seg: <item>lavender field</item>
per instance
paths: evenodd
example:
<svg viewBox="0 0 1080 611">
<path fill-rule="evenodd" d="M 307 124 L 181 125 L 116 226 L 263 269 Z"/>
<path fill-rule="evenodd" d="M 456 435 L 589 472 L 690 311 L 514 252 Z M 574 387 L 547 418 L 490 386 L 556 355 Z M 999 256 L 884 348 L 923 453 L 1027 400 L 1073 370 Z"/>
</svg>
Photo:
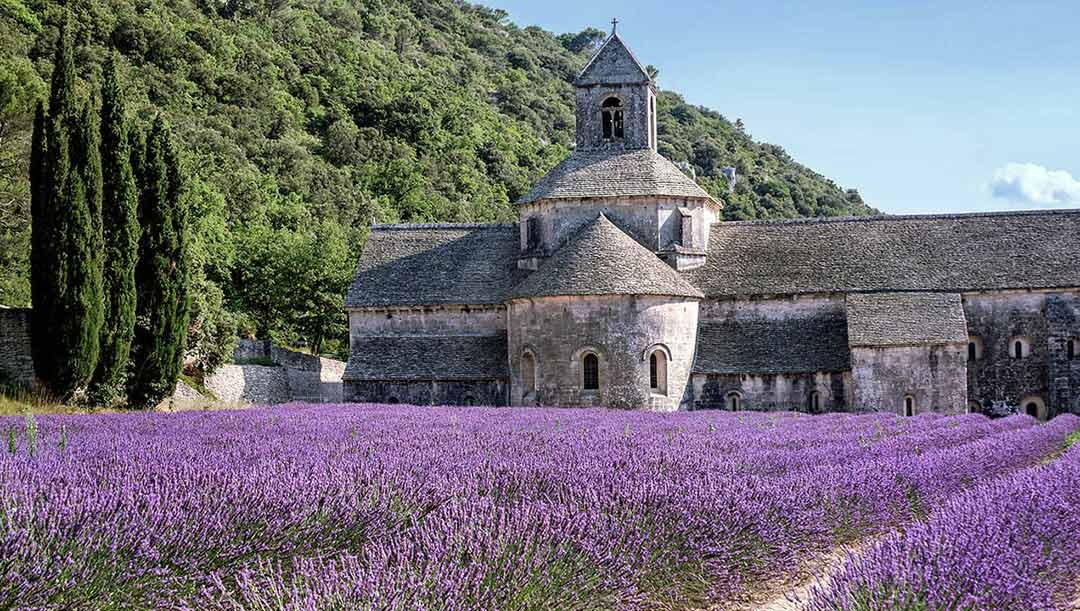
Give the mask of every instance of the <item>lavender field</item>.
<svg viewBox="0 0 1080 611">
<path fill-rule="evenodd" d="M 0 608 L 67 609 L 722 609 L 739 607 L 838 548 L 859 547 L 830 582 L 820 584 L 802 604 L 807 609 L 1066 609 L 1080 582 L 1080 448 L 1062 451 L 1080 419 L 1066 415 L 1042 425 L 1026 415 L 991 421 L 983 416 L 805 415 L 713 412 L 662 414 L 585 410 L 296 405 L 250 411 L 38 417 L 35 422 L 5 418 L 6 448 L 0 456 Z"/>
</svg>

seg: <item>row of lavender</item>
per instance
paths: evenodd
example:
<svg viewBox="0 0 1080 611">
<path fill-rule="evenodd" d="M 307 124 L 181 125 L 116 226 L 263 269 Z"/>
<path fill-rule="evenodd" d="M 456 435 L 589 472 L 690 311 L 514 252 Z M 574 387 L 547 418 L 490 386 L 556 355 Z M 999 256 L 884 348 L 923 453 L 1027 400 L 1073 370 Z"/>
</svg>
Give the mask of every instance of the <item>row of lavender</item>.
<svg viewBox="0 0 1080 611">
<path fill-rule="evenodd" d="M 862 553 L 848 559 L 843 568 L 825 585 L 819 585 L 811 592 L 810 611 L 853 611 L 873 609 L 958 609 L 974 611 L 1049 611 L 1080 608 L 1080 444 L 1076 444 L 1058 460 L 985 483 L 948 501 L 926 521 L 887 536 Z"/>
<path fill-rule="evenodd" d="M 22 444 L 0 458 L 0 607 L 67 608 L 127 607 L 302 609 L 312 608 L 471 609 L 698 607 L 739 598 L 759 582 L 839 544 L 886 532 L 947 505 L 956 492 L 1031 465 L 1055 451 L 1080 420 L 1061 417 L 1042 427 L 1026 415 L 994 421 L 978 416 L 825 415 L 700 413 L 668 415 L 580 410 L 423 409 L 399 406 L 328 406 L 238 412 L 41 418 L 35 456 Z"/>
</svg>

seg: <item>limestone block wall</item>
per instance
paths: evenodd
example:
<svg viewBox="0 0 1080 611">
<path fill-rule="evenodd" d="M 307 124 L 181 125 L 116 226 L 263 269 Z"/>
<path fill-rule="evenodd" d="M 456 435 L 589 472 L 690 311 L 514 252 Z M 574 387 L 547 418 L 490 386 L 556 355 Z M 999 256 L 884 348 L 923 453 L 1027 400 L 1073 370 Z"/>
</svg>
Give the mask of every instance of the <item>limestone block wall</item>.
<svg viewBox="0 0 1080 611">
<path fill-rule="evenodd" d="M 968 364 L 968 399 L 986 410 L 1014 409 L 1032 399 L 1042 402 L 1047 408 L 1047 416 L 1071 412 L 1080 413 L 1080 361 L 1067 357 L 1067 343 L 1080 337 L 1080 291 L 1046 292 L 1017 292 L 987 292 L 964 294 L 963 299 L 969 334 L 981 346 L 976 359 Z M 1018 338 L 1031 350 L 1019 358 L 1015 357 L 1013 345 Z"/>
<path fill-rule="evenodd" d="M 240 362 L 260 358 L 269 358 L 275 365 L 230 364 L 222 366 L 204 381 L 205 385 L 219 400 L 229 403 L 274 404 L 294 401 L 317 402 L 341 402 L 343 395 L 342 377 L 346 363 L 335 360 L 289 350 L 273 345 L 269 341 L 240 340 L 234 352 L 234 360 Z"/>
<path fill-rule="evenodd" d="M 554 252 L 582 227 L 603 213 L 625 232 L 648 249 L 656 251 L 670 247 L 673 242 L 681 240 L 683 220 L 677 209 L 684 208 L 691 212 L 693 243 L 697 249 L 706 250 L 709 236 L 709 226 L 718 219 L 719 210 L 716 204 L 700 199 L 669 197 L 622 197 L 555 200 L 542 200 L 520 206 L 520 247 L 524 251 L 528 241 L 526 221 L 531 218 L 539 218 L 541 243 L 546 254 Z"/>
<path fill-rule="evenodd" d="M 639 149 L 648 148 L 654 144 L 653 123 L 650 118 L 655 108 L 655 94 L 648 83 L 622 86 L 606 86 L 578 87 L 576 94 L 576 132 L 577 148 L 581 150 L 626 149 Z M 610 97 L 616 97 L 622 102 L 624 126 L 624 136 L 622 140 L 610 142 L 604 140 L 601 113 L 602 104 Z"/>
<path fill-rule="evenodd" d="M 965 344 L 955 344 L 883 347 L 856 347 L 851 350 L 855 410 L 890 411 L 903 415 L 905 407 L 905 397 L 910 396 L 914 398 L 914 414 L 929 411 L 953 414 L 965 413 L 967 400 L 967 348 Z"/>
<path fill-rule="evenodd" d="M 227 403 L 276 404 L 290 402 L 292 398 L 289 387 L 288 369 L 282 367 L 258 365 L 239 365 L 227 364 L 219 368 L 204 381 L 205 386 L 220 400 Z"/>
<path fill-rule="evenodd" d="M 571 296 L 510 301 L 508 339 L 511 379 L 511 403 L 515 405 L 604 406 L 675 410 L 689 402 L 689 378 L 696 344 L 698 302 L 655 296 Z M 666 394 L 651 393 L 649 353 L 654 349 L 663 349 L 668 353 Z M 594 352 L 599 360 L 599 391 L 583 389 L 583 354 Z M 526 353 L 531 354 L 535 363 L 535 393 L 528 397 L 524 389 Z"/>
<path fill-rule="evenodd" d="M 506 382 L 501 380 L 487 380 L 485 381 L 417 381 L 413 382 L 395 381 L 347 381 L 345 390 L 351 401 L 364 403 L 371 402 L 383 402 L 416 405 L 470 405 L 501 406 L 505 404 L 506 390 Z"/>
<path fill-rule="evenodd" d="M 693 409 L 730 409 L 729 395 L 737 393 L 740 400 L 740 409 L 759 411 L 796 411 L 812 413 L 811 392 L 818 392 L 820 412 L 840 412 L 850 410 L 852 402 L 851 372 L 816 372 L 800 374 L 694 374 L 692 379 Z"/>
<path fill-rule="evenodd" d="M 0 308 L 0 384 L 9 384 L 29 386 L 33 383 L 34 373 L 30 339 L 31 310 L 23 308 Z"/>
</svg>

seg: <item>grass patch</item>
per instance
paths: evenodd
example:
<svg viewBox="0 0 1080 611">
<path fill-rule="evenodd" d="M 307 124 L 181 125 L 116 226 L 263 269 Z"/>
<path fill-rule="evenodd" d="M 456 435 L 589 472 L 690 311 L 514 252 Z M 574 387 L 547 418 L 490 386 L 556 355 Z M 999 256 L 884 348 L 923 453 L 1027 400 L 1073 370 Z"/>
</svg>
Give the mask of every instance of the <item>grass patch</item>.
<svg viewBox="0 0 1080 611">
<path fill-rule="evenodd" d="M 197 378 L 183 373 L 179 375 L 178 379 L 184 383 L 197 391 L 204 396 L 217 402 L 217 396 Z"/>
<path fill-rule="evenodd" d="M 0 386 L 0 416 L 19 416 L 31 413 L 70 413 L 78 410 L 71 406 L 61 403 L 44 391 L 39 389 L 29 389 L 18 386 Z"/>
<path fill-rule="evenodd" d="M 1064 449 L 1067 450 L 1076 444 L 1080 443 L 1080 429 L 1067 436 L 1065 440 Z"/>
</svg>

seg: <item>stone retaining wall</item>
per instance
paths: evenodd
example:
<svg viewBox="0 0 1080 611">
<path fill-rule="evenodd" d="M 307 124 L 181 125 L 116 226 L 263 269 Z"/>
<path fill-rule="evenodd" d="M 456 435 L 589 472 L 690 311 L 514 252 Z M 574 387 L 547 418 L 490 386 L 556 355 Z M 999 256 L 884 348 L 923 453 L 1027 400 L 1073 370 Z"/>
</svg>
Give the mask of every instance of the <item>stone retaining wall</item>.
<svg viewBox="0 0 1080 611">
<path fill-rule="evenodd" d="M 344 362 L 288 350 L 260 340 L 240 340 L 234 353 L 234 360 L 240 362 L 265 359 L 275 365 L 255 364 L 231 364 L 222 366 L 205 380 L 206 387 L 221 401 L 230 403 L 275 404 L 293 401 L 318 402 L 342 402 L 342 377 L 345 366 Z"/>
<path fill-rule="evenodd" d="M 24 308 L 0 308 L 0 384 L 12 384 L 24 386 L 29 386 L 33 383 L 34 373 L 30 339 L 31 310 Z"/>
</svg>

